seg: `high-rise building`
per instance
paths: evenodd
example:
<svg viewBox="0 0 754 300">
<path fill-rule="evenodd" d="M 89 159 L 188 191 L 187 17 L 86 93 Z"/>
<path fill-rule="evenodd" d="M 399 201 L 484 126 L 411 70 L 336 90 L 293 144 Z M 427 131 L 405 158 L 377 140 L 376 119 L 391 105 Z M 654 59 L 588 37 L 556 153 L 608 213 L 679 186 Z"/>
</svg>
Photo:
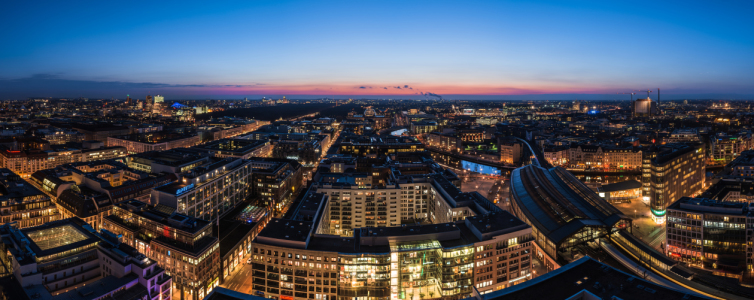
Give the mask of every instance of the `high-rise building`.
<svg viewBox="0 0 754 300">
<path fill-rule="evenodd" d="M 164 101 L 164 96 L 160 95 L 155 95 L 154 98 L 154 103 L 163 103 Z"/>
<path fill-rule="evenodd" d="M 654 147 L 643 153 L 642 172 L 643 197 L 644 201 L 649 203 L 653 220 L 658 224 L 664 223 L 666 210 L 669 204 L 683 197 L 694 196 L 702 192 L 705 178 L 705 149 L 699 144 L 693 143 L 677 143 Z"/>
</svg>

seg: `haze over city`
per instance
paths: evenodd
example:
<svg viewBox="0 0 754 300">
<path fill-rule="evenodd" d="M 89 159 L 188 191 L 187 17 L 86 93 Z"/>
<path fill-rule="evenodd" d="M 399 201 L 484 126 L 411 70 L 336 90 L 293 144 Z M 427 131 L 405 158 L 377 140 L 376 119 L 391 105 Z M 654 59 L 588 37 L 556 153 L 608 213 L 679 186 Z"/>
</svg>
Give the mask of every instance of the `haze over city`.
<svg viewBox="0 0 754 300">
<path fill-rule="evenodd" d="M 299 98 L 352 97 L 412 99 L 423 98 L 422 93 L 434 93 L 453 99 L 596 100 L 629 99 L 615 93 L 662 87 L 667 99 L 750 99 L 754 94 L 754 25 L 748 21 L 754 5 L 751 1 L 636 1 L 617 3 L 610 1 L 544 2 L 494 1 L 326 1 L 150 2 L 142 4 L 97 2 L 76 5 L 54 1 L 42 5 L 37 2 L 11 1 L 0 11 L 0 36 L 5 43 L 0 52 L 0 99 L 19 99 L 27 97 L 123 97 L 127 94 L 165 94 L 177 99 L 229 99 L 291 96 Z"/>
</svg>

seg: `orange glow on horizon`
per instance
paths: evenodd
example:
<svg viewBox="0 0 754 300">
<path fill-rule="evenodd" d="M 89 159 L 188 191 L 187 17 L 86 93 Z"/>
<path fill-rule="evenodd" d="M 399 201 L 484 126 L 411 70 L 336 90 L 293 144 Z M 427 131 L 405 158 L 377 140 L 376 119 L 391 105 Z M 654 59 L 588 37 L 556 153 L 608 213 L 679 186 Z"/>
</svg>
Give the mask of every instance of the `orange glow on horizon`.
<svg viewBox="0 0 754 300">
<path fill-rule="evenodd" d="M 222 87 L 188 87 L 188 89 L 213 93 L 235 95 L 259 94 L 282 95 L 280 94 L 299 95 L 382 95 L 411 96 L 423 97 L 421 93 L 426 92 L 442 95 L 516 95 L 539 94 L 596 94 L 600 93 L 611 94 L 614 88 L 604 88 L 591 89 L 572 87 L 546 87 L 530 86 L 516 87 L 473 85 L 436 85 L 406 88 L 395 86 L 374 86 L 370 87 L 366 86 L 341 85 L 321 84 L 323 85 L 307 84 L 305 85 L 254 85 Z"/>
</svg>

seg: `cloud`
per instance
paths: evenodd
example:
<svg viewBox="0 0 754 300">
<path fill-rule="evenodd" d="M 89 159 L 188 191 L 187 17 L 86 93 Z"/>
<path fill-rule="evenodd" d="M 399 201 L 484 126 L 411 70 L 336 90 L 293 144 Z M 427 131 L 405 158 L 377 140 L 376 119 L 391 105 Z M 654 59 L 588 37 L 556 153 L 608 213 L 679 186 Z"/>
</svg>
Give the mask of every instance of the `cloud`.
<svg viewBox="0 0 754 300">
<path fill-rule="evenodd" d="M 387 87 L 383 87 L 383 89 L 387 90 L 388 88 Z"/>
<path fill-rule="evenodd" d="M 245 88 L 257 87 L 265 84 L 257 83 L 241 85 L 237 84 L 173 84 L 154 82 L 101 81 L 69 79 L 63 78 L 58 74 L 42 73 L 23 78 L 9 79 L 0 79 L 0 98 L 7 99 L 11 98 L 20 99 L 30 97 L 60 97 L 97 96 L 109 97 L 113 95 L 140 94 L 155 94 L 163 92 L 191 89 L 212 89 Z"/>
<path fill-rule="evenodd" d="M 401 87 L 400 86 L 396 86 L 393 88 L 397 89 L 401 89 Z"/>
<path fill-rule="evenodd" d="M 409 88 L 409 86 L 408 85 L 404 85 L 404 88 Z"/>
<path fill-rule="evenodd" d="M 359 89 L 366 89 L 366 87 L 364 86 L 360 86 Z"/>
</svg>

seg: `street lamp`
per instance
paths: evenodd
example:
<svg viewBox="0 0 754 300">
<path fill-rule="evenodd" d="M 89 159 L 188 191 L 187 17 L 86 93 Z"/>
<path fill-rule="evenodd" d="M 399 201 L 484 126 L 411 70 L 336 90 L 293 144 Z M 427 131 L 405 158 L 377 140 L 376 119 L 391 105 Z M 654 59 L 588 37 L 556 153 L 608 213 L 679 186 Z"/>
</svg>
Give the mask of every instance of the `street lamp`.
<svg viewBox="0 0 754 300">
<path fill-rule="evenodd" d="M 637 218 L 637 214 L 636 216 L 637 211 L 635 208 L 635 219 Z"/>
</svg>

